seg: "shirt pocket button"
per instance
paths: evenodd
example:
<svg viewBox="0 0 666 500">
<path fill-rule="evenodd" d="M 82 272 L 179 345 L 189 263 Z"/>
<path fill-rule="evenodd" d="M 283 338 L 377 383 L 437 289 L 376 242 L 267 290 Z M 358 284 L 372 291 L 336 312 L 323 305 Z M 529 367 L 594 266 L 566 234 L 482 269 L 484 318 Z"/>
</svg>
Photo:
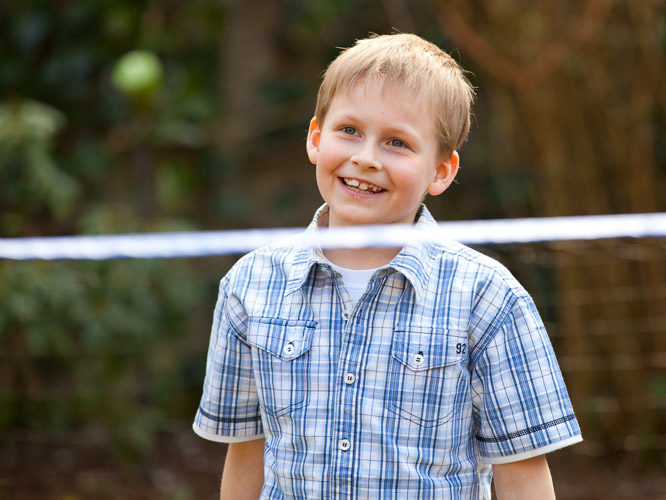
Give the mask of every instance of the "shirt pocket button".
<svg viewBox="0 0 666 500">
<path fill-rule="evenodd" d="M 285 347 L 284 349 L 284 353 L 287 355 L 290 355 L 294 353 L 295 347 L 293 342 L 289 342 Z"/>
</svg>

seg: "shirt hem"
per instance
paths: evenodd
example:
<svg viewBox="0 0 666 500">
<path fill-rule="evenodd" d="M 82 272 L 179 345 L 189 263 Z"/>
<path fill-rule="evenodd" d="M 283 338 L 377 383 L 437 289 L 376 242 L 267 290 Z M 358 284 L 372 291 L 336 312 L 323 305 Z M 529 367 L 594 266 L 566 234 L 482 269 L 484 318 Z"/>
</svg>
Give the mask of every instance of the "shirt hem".
<svg viewBox="0 0 666 500">
<path fill-rule="evenodd" d="M 256 440 L 266 437 L 263 433 L 251 436 L 224 436 L 211 433 L 204 430 L 199 427 L 195 424 L 193 424 L 192 428 L 195 434 L 204 439 L 211 441 L 222 443 L 236 443 Z"/>
<path fill-rule="evenodd" d="M 545 446 L 512 455 L 495 457 L 481 457 L 481 461 L 484 463 L 493 465 L 510 463 L 524 460 L 549 453 L 551 452 L 583 441 L 582 435 L 578 435 Z"/>
</svg>

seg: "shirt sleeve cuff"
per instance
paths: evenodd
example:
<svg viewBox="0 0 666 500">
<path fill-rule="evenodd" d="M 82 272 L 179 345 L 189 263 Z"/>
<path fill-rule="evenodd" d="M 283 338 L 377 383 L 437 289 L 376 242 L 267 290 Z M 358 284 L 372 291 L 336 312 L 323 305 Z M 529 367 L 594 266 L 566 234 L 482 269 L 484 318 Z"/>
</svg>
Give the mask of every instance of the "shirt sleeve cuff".
<svg viewBox="0 0 666 500">
<path fill-rule="evenodd" d="M 545 446 L 515 454 L 506 456 L 490 457 L 492 458 L 481 457 L 480 461 L 487 464 L 505 464 L 524 460 L 549 453 L 556 450 L 581 442 L 583 439 L 581 435 L 577 435 Z"/>
<path fill-rule="evenodd" d="M 224 436 L 215 434 L 208 432 L 200 427 L 195 423 L 191 426 L 195 434 L 204 439 L 216 442 L 223 443 L 234 443 L 243 442 L 261 439 L 265 436 L 263 433 L 251 436 Z"/>
</svg>

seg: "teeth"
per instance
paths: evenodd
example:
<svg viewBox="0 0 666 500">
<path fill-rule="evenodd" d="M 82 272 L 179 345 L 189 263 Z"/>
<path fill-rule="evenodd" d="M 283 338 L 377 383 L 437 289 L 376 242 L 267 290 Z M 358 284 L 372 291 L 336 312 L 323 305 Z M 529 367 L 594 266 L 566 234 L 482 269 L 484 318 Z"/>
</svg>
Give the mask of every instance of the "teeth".
<svg viewBox="0 0 666 500">
<path fill-rule="evenodd" d="M 382 191 L 383 189 L 377 186 L 363 182 L 361 182 L 355 179 L 349 178 L 344 178 L 344 183 L 348 186 L 356 188 L 361 191 L 370 191 L 376 193 Z"/>
</svg>

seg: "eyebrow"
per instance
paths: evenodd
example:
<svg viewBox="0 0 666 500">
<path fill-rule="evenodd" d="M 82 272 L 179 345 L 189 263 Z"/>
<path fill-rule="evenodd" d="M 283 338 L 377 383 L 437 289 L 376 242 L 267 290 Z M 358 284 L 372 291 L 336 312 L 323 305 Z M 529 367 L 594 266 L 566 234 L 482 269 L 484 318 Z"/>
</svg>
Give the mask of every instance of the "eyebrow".
<svg viewBox="0 0 666 500">
<path fill-rule="evenodd" d="M 421 134 L 417 133 L 412 127 L 403 128 L 403 127 L 392 125 L 390 125 L 385 129 L 388 135 L 391 135 L 398 139 L 403 140 L 411 147 L 413 148 L 420 145 L 422 142 Z"/>
</svg>

